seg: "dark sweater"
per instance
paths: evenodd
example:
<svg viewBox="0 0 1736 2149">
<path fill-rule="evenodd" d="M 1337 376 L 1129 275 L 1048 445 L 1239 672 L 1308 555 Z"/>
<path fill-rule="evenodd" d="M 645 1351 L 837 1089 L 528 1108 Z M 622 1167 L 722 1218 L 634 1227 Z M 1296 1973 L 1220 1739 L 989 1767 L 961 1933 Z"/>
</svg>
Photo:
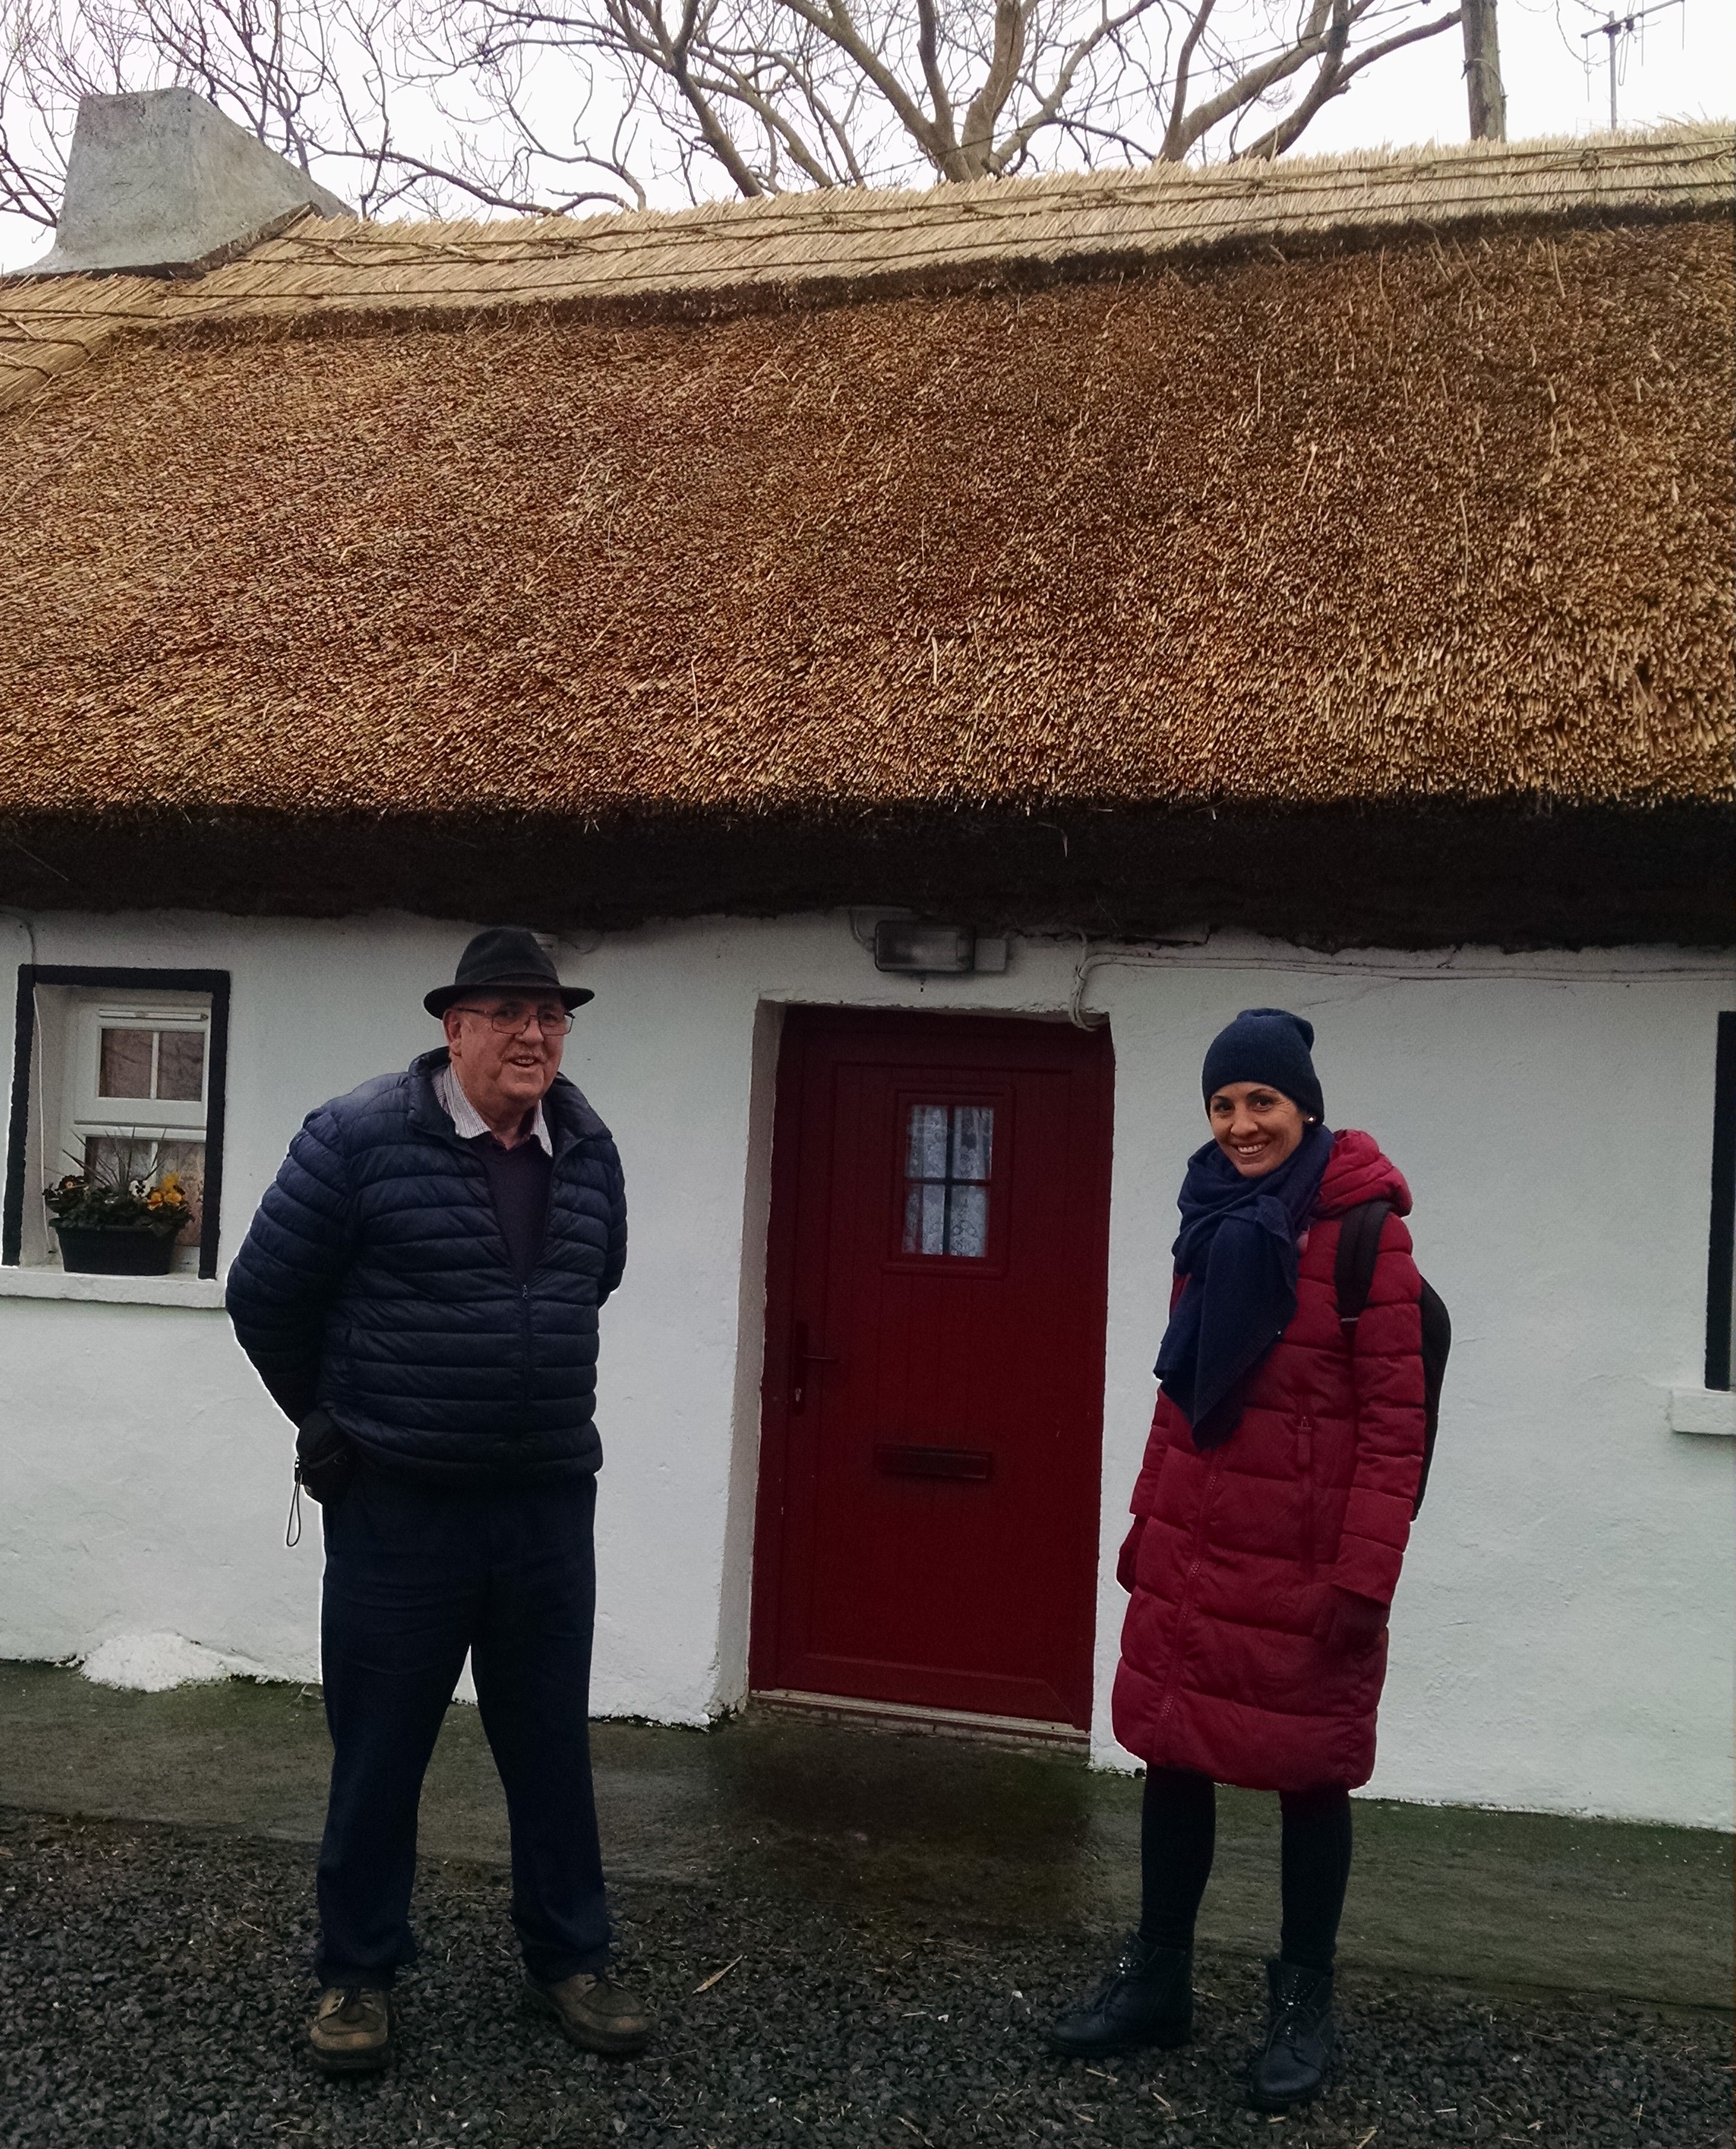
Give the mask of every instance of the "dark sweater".
<svg viewBox="0 0 1736 2149">
<path fill-rule="evenodd" d="M 552 1158 L 533 1136 L 507 1150 L 491 1132 L 471 1138 L 467 1145 L 481 1156 L 497 1221 L 506 1246 L 511 1266 L 521 1285 L 528 1282 L 541 1258 L 546 1232 Z"/>
</svg>

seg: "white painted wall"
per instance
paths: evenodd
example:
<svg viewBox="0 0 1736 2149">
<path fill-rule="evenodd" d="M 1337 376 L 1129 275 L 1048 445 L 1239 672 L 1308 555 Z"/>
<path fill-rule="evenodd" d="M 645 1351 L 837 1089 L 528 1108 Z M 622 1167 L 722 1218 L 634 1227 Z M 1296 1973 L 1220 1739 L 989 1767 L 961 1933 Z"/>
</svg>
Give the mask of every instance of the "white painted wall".
<svg viewBox="0 0 1736 2149">
<path fill-rule="evenodd" d="M 1106 1714 L 1121 1608 L 1112 1562 L 1149 1416 L 1181 1160 L 1204 1137 L 1196 1071 L 1210 1035 L 1244 1004 L 1284 1004 L 1311 1015 L 1331 1123 L 1374 1130 L 1411 1179 L 1422 1266 L 1452 1306 L 1457 1333 L 1435 1476 L 1396 1606 L 1376 1793 L 1727 1825 L 1732 1651 L 1731 1442 L 1670 1432 L 1668 1391 L 1700 1380 L 1715 1013 L 1736 1003 L 1736 974 L 1669 951 L 1527 958 L 1462 953 L 1454 977 L 1421 976 L 1437 959 L 1362 954 L 1337 963 L 1245 939 L 1092 968 L 1086 999 L 1110 1019 L 1118 1060 L 1096 1752 L 1117 1761 Z M 739 1699 L 744 1685 L 770 1109 L 779 1005 L 793 1001 L 1056 1013 L 1074 989 L 1075 947 L 1020 942 L 1006 976 L 921 983 L 878 978 L 842 917 L 653 926 L 562 957 L 599 994 L 575 1030 L 567 1064 L 618 1136 L 633 1213 L 628 1280 L 604 1319 L 597 1709 L 697 1724 Z M 285 1677 L 316 1668 L 317 1528 L 293 1554 L 281 1546 L 290 1441 L 214 1311 L 0 1298 L 0 1656 L 68 1657 L 121 1632 L 171 1629 Z M 234 975 L 224 1224 L 226 1259 L 305 1110 L 435 1040 L 420 994 L 450 973 L 464 929 L 394 915 L 341 923 L 64 914 L 33 921 L 39 962 L 228 967 Z M 0 962 L 27 960 L 25 934 L 0 918 Z"/>
</svg>

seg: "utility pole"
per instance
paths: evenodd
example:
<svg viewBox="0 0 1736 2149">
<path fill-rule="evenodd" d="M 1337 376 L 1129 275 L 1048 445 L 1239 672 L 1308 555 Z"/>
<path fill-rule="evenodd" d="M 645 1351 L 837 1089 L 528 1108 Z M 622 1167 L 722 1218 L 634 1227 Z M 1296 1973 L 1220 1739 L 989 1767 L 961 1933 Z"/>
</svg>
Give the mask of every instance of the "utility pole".
<svg viewBox="0 0 1736 2149">
<path fill-rule="evenodd" d="M 1497 0 L 1462 0 L 1462 23 L 1471 139 L 1502 141 L 1507 138 L 1505 94 L 1501 73 L 1497 18 Z"/>
<path fill-rule="evenodd" d="M 1618 128 L 1618 90 L 1619 46 L 1622 38 L 1634 34 L 1638 25 L 1649 17 L 1678 5 L 1685 5 L 1685 0 L 1655 0 L 1655 3 L 1619 16 L 1612 14 L 1606 21 L 1582 33 L 1582 42 L 1600 35 L 1607 39 L 1608 77 L 1608 127 L 1613 133 Z M 1469 49 L 1468 16 L 1466 35 L 1467 55 Z"/>
</svg>

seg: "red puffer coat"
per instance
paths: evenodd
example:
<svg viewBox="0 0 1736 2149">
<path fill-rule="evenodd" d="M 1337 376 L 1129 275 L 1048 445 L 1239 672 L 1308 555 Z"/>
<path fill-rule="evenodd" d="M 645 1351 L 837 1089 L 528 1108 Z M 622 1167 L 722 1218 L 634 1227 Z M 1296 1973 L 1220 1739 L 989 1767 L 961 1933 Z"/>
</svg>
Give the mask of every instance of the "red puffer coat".
<svg viewBox="0 0 1736 2149">
<path fill-rule="evenodd" d="M 1292 1790 L 1366 1782 L 1373 1769 L 1376 1710 L 1386 1667 L 1386 1638 L 1360 1653 L 1330 1653 L 1314 1633 L 1332 1585 L 1389 1603 L 1400 1573 L 1423 1455 L 1424 1408 L 1418 1277 L 1403 1216 L 1411 1207 L 1406 1181 L 1366 1133 L 1338 1133 L 1301 1247 L 1297 1311 L 1251 1384 L 1240 1423 L 1226 1442 L 1202 1455 L 1181 1412 L 1160 1395 L 1131 1506 L 1136 1518 L 1121 1564 L 1132 1590 L 1114 1693 L 1114 1726 L 1121 1744 L 1150 1764 L 1190 1769 L 1246 1788 Z M 1391 1202 L 1366 1309 L 1349 1337 L 1337 1318 L 1333 1269 L 1342 1215 L 1377 1198 Z"/>
</svg>

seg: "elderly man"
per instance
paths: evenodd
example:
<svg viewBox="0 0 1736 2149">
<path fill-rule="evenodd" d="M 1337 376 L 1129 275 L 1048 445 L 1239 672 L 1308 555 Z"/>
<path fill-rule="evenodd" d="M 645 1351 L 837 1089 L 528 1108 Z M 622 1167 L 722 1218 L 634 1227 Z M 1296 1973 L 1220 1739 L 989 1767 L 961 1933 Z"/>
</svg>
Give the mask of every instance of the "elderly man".
<svg viewBox="0 0 1736 2149">
<path fill-rule="evenodd" d="M 425 996 L 446 1044 L 313 1112 L 296 1136 L 229 1276 L 228 1305 L 239 1341 L 299 1434 L 297 1480 L 324 1502 L 322 1673 L 335 1760 L 318 1874 L 320 2001 L 309 2034 L 314 2061 L 328 2072 L 369 2072 L 392 2056 L 394 1974 L 415 1952 L 408 1921 L 420 1783 L 468 1650 L 488 1740 L 506 1790 L 512 1839 L 513 1912 L 531 1998 L 585 2048 L 618 2055 L 642 2048 L 651 2029 L 644 2008 L 607 1975 L 609 1935 L 587 1743 L 587 1694 L 594 1609 L 593 1516 L 600 1447 L 593 1421 L 599 1309 L 621 1278 L 626 1240 L 621 1169 L 610 1133 L 559 1068 L 573 1009 L 593 994 L 562 983 L 533 934 L 507 928 L 480 933 L 463 952 L 453 984 Z"/>
</svg>

